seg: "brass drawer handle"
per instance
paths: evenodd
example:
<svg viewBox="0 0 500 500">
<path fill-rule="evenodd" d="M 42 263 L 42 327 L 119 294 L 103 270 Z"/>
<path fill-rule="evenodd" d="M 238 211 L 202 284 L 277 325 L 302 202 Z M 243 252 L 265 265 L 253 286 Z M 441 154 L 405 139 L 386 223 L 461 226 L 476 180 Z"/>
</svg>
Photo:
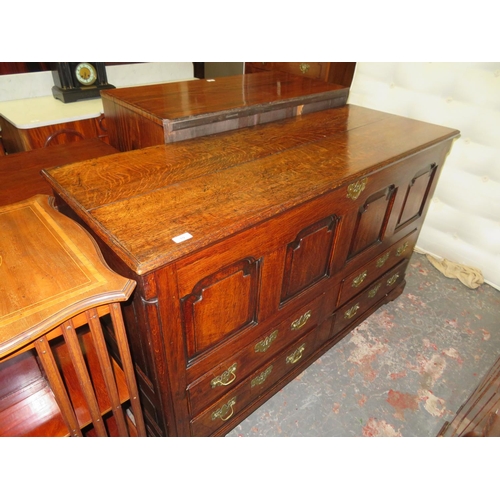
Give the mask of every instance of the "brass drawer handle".
<svg viewBox="0 0 500 500">
<path fill-rule="evenodd" d="M 211 415 L 212 420 L 217 420 L 215 419 L 219 418 L 224 421 L 226 421 L 230 418 L 231 418 L 234 412 L 234 406 L 236 402 L 236 397 L 233 397 L 219 409 L 212 413 L 212 417 Z"/>
<path fill-rule="evenodd" d="M 252 388 L 259 385 L 263 384 L 272 371 L 273 365 L 270 365 L 269 367 L 253 379 L 251 381 L 251 386 Z"/>
<path fill-rule="evenodd" d="M 388 252 L 385 254 L 377 260 L 376 265 L 377 268 L 381 268 L 385 264 L 388 259 L 390 255 L 390 252 Z"/>
<path fill-rule="evenodd" d="M 271 345 L 273 341 L 277 339 L 278 334 L 278 330 L 274 330 L 271 334 L 261 341 L 256 344 L 254 348 L 255 353 L 256 352 L 260 352 L 262 353 L 267 351 Z"/>
<path fill-rule="evenodd" d="M 227 386 L 236 380 L 236 375 L 237 363 L 235 363 L 220 375 L 211 380 L 211 388 L 215 388 L 219 386 Z"/>
<path fill-rule="evenodd" d="M 301 329 L 307 322 L 310 318 L 312 314 L 311 310 L 310 310 L 305 313 L 299 318 L 291 323 L 291 329 L 295 331 Z"/>
<path fill-rule="evenodd" d="M 300 71 L 304 74 L 307 73 L 310 68 L 310 65 L 306 63 L 301 63 L 299 66 Z"/>
<path fill-rule="evenodd" d="M 372 289 L 368 292 L 368 296 L 369 298 L 373 298 L 377 293 L 381 285 L 381 283 L 379 283 Z"/>
<path fill-rule="evenodd" d="M 361 193 L 365 188 L 367 184 L 368 179 L 366 178 L 349 185 L 347 189 L 347 197 L 353 200 L 354 201 L 358 198 Z"/>
<path fill-rule="evenodd" d="M 356 288 L 360 286 L 367 276 L 367 272 L 366 270 L 363 272 L 355 278 L 354 278 L 352 283 L 352 287 Z"/>
<path fill-rule="evenodd" d="M 398 248 L 396 252 L 396 256 L 400 256 L 405 252 L 408 247 L 409 243 L 407 242 L 404 243 L 404 244 L 399 247 Z"/>
<path fill-rule="evenodd" d="M 305 349 L 305 343 L 304 343 L 291 354 L 286 358 L 286 363 L 289 364 L 294 364 L 300 360 L 302 356 Z"/>
<path fill-rule="evenodd" d="M 392 277 L 387 280 L 387 286 L 391 286 L 396 282 L 399 277 L 399 273 L 397 273 L 392 276 Z"/>
<path fill-rule="evenodd" d="M 356 314 L 360 306 L 359 307 L 359 303 L 356 304 L 345 312 L 344 317 L 345 319 L 349 319 L 353 318 Z"/>
</svg>

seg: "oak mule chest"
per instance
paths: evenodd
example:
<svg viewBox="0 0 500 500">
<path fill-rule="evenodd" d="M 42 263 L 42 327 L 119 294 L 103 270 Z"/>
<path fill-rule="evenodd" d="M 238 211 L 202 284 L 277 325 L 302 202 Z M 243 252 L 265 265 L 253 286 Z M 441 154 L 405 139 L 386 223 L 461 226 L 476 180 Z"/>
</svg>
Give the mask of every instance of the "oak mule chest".
<svg viewBox="0 0 500 500">
<path fill-rule="evenodd" d="M 123 308 L 148 431 L 151 436 L 223 436 L 379 307 L 401 294 L 405 285 L 405 272 L 443 164 L 458 131 L 355 106 L 348 105 L 249 128 L 120 154 L 47 170 L 45 176 L 57 194 L 59 209 L 86 225 L 99 241 L 109 266 L 138 282 L 132 300 Z"/>
</svg>

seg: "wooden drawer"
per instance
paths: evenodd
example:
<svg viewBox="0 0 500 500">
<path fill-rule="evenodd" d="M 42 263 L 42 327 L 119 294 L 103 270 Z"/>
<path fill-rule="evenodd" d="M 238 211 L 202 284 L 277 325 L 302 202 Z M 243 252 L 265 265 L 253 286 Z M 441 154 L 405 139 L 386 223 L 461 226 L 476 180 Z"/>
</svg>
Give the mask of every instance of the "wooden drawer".
<svg viewBox="0 0 500 500">
<path fill-rule="evenodd" d="M 280 351 L 300 336 L 317 326 L 322 319 L 322 311 L 323 295 L 312 302 L 302 307 L 292 315 L 277 325 L 265 328 L 261 336 L 249 344 L 243 349 L 231 356 L 225 361 L 212 369 L 189 385 L 187 389 L 191 415 L 196 414 L 235 386 L 258 367 L 264 364 L 274 357 Z"/>
<path fill-rule="evenodd" d="M 275 358 L 271 359 L 212 405 L 191 421 L 191 435 L 196 436 L 210 436 L 229 421 L 244 411 L 248 405 L 263 395 L 291 371 L 304 365 L 308 359 L 315 353 L 323 327 L 320 327 L 311 331 L 288 347 L 284 349 Z M 329 324 L 325 322 L 325 327 L 329 328 Z"/>
<path fill-rule="evenodd" d="M 307 77 L 324 80 L 327 80 L 328 69 L 329 63 L 321 62 L 273 62 L 273 70 L 281 71 Z"/>
<path fill-rule="evenodd" d="M 248 62 L 246 63 L 245 64 L 245 73 L 250 73 L 264 71 L 268 71 L 272 70 L 272 63 L 260 62 Z"/>
<path fill-rule="evenodd" d="M 344 279 L 341 284 L 341 289 L 338 301 L 338 305 L 342 305 L 348 300 L 363 290 L 386 271 L 394 266 L 403 259 L 409 259 L 413 251 L 419 232 L 415 230 L 398 241 L 389 248 L 360 268 L 359 268 Z"/>
<path fill-rule="evenodd" d="M 362 314 L 373 306 L 405 279 L 404 278 L 405 270 L 408 264 L 408 259 L 405 260 L 385 273 L 383 276 L 373 282 L 362 292 L 348 302 L 338 310 L 332 333 L 335 335 L 343 330 L 351 324 L 355 323 Z"/>
<path fill-rule="evenodd" d="M 282 71 L 288 73 L 294 74 L 299 76 L 303 76 L 326 81 L 328 78 L 329 67 L 331 63 L 323 62 L 254 62 L 250 63 L 245 63 L 246 72 L 263 71 Z"/>
</svg>

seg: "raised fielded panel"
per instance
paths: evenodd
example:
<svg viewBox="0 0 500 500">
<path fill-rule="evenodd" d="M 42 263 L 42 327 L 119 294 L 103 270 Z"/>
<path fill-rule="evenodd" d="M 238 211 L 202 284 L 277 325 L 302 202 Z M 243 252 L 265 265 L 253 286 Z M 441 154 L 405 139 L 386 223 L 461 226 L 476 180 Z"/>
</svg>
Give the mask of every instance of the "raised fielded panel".
<svg viewBox="0 0 500 500">
<path fill-rule="evenodd" d="M 383 239 L 391 211 L 395 189 L 394 185 L 390 186 L 371 195 L 359 209 L 355 226 L 352 237 L 348 258 L 349 259 L 364 251 L 371 246 L 380 243 Z"/>
<path fill-rule="evenodd" d="M 191 359 L 208 348 L 241 331 L 257 320 L 257 302 L 259 287 L 259 262 L 250 258 L 235 263 L 213 274 L 202 279 L 194 288 L 191 294 L 181 299 L 187 344 L 188 358 Z"/>
<path fill-rule="evenodd" d="M 402 210 L 399 217 L 397 229 L 415 220 L 420 217 L 424 208 L 431 185 L 433 179 L 437 169 L 437 164 L 433 163 L 433 164 L 416 173 L 407 186 Z"/>
<path fill-rule="evenodd" d="M 337 217 L 332 215 L 300 231 L 294 241 L 287 245 L 281 297 L 282 303 L 294 296 L 323 278 L 329 275 L 334 246 L 335 230 L 337 226 Z"/>
</svg>

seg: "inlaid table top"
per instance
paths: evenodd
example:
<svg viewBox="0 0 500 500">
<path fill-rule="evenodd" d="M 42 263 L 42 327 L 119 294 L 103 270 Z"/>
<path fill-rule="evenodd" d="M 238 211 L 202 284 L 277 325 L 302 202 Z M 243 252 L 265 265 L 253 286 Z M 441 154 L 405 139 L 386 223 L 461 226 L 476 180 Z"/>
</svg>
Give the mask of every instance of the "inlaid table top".
<svg viewBox="0 0 500 500">
<path fill-rule="evenodd" d="M 72 317 L 90 308 L 128 299 L 135 286 L 135 282 L 120 276 L 107 267 L 95 242 L 83 228 L 53 208 L 47 195 L 37 195 L 27 200 L 0 207 L 0 356 L 6 355 Z"/>
</svg>

